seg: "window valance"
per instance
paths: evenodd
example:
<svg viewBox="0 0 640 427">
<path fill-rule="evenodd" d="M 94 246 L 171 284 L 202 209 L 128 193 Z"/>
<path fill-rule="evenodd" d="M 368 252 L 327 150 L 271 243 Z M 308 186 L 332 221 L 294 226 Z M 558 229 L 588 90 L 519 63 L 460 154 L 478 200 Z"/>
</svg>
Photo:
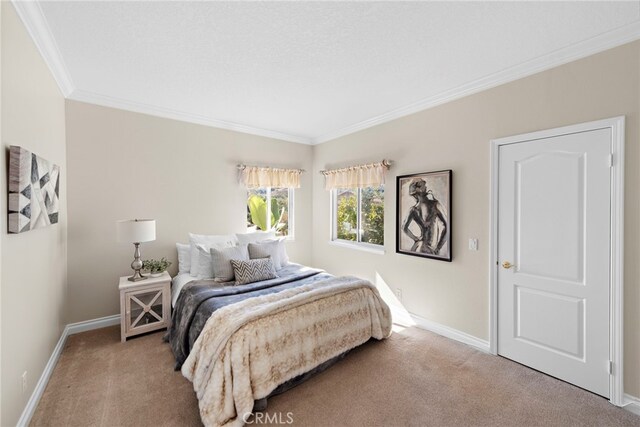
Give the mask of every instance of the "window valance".
<svg viewBox="0 0 640 427">
<path fill-rule="evenodd" d="M 329 190 L 345 188 L 377 187 L 385 184 L 385 174 L 392 163 L 388 160 L 380 161 L 382 162 L 354 166 L 338 169 L 321 171 L 325 178 L 325 190 Z"/>
<path fill-rule="evenodd" d="M 299 169 L 286 169 L 267 167 L 241 165 L 237 165 L 240 172 L 240 180 L 242 184 L 248 188 L 264 188 L 268 187 L 275 188 L 300 188 L 300 176 L 303 170 Z"/>
</svg>

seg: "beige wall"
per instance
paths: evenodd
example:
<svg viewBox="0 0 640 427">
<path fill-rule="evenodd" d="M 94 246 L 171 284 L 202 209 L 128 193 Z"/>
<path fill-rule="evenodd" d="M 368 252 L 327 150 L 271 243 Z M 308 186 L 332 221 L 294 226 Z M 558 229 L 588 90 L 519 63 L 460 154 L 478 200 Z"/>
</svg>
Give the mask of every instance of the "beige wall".
<svg viewBox="0 0 640 427">
<path fill-rule="evenodd" d="M 313 263 L 336 274 L 353 274 L 384 282 L 393 290 L 402 288 L 404 307 L 412 313 L 483 339 L 488 340 L 489 308 L 489 239 L 490 139 L 622 115 L 627 117 L 626 139 L 625 334 L 625 391 L 640 397 L 640 276 L 639 217 L 640 151 L 638 144 L 640 56 L 640 43 L 636 42 L 511 83 L 347 136 L 314 147 L 313 200 L 314 221 L 313 238 Z M 385 255 L 379 255 L 329 245 L 329 196 L 322 186 L 322 179 L 316 172 L 322 169 L 383 159 L 392 159 L 395 163 L 388 176 L 385 199 Z M 453 235 L 454 261 L 449 263 L 395 254 L 395 177 L 399 175 L 440 169 L 453 169 Z M 479 238 L 480 251 L 467 251 L 469 237 Z"/>
<path fill-rule="evenodd" d="M 64 324 L 67 259 L 66 177 L 65 126 L 65 103 L 57 85 L 10 2 L 2 2 L 1 50 L 2 54 L 2 96 L 1 135 L 0 164 L 7 165 L 7 150 L 9 145 L 20 145 L 61 166 L 60 207 L 60 222 L 55 225 L 11 236 L 7 232 L 6 209 L 2 208 L 2 229 L 0 233 L 0 243 L 2 247 L 1 272 L 2 296 L 1 305 L 2 387 L 1 391 L 2 411 L 1 425 L 15 425 L 60 336 Z M 0 199 L 4 207 L 7 199 L 7 172 L 0 174 Z M 22 394 L 21 375 L 28 370 L 28 384 L 26 392 Z"/>
<path fill-rule="evenodd" d="M 133 245 L 116 243 L 115 238 L 115 222 L 120 219 L 141 218 L 155 218 L 157 222 L 157 241 L 140 245 L 144 257 L 166 257 L 175 263 L 169 271 L 175 274 L 177 267 L 175 242 L 188 243 L 188 232 L 219 234 L 246 231 L 246 190 L 237 183 L 236 163 L 268 165 L 311 169 L 311 147 L 245 134 L 72 101 L 66 101 L 69 210 L 69 293 L 67 322 L 75 322 L 119 313 L 118 277 L 131 274 L 130 264 L 133 256 Z M 287 243 L 287 249 L 293 261 L 309 263 L 311 259 L 311 177 L 309 172 L 302 175 L 302 188 L 295 190 L 295 241 Z"/>
<path fill-rule="evenodd" d="M 0 393 L 2 389 L 2 342 L 2 303 L 1 305 L 2 297 L 2 265 L 1 258 L 2 252 L 1 250 L 2 246 L 2 242 L 0 238 Z M 1 82 L 2 70 L 2 51 L 0 48 L 0 139 L 2 134 L 2 86 Z M 3 29 L 2 20 L 2 8 L 0 5 L 0 44 L 1 46 L 2 34 L 2 27 Z M 4 212 L 6 202 L 0 196 L 0 212 Z M 1 424 L 3 411 L 2 410 L 2 400 L 0 396 L 0 422 Z"/>
</svg>

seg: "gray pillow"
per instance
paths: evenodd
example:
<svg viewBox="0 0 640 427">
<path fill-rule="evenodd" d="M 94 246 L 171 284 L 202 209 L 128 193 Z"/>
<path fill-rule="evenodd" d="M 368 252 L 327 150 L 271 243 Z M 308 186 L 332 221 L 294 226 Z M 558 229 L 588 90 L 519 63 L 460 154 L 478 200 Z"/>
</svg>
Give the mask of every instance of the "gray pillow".
<svg viewBox="0 0 640 427">
<path fill-rule="evenodd" d="M 250 259 L 254 259 L 265 258 L 270 256 L 273 262 L 275 269 L 279 270 L 288 264 L 284 258 L 286 254 L 284 246 L 285 244 L 283 240 L 270 240 L 257 243 L 250 243 L 248 246 L 249 255 Z"/>
<path fill-rule="evenodd" d="M 262 258 L 258 259 L 254 259 L 246 261 L 236 260 L 235 259 L 230 261 L 234 271 L 236 283 L 236 285 L 246 284 L 275 278 L 277 277 L 274 265 L 270 258 Z"/>
<path fill-rule="evenodd" d="M 249 260 L 249 253 L 246 245 L 240 245 L 226 248 L 211 248 L 210 250 L 212 266 L 213 266 L 214 280 L 218 282 L 226 282 L 234 280 L 234 271 L 230 260 Z"/>
</svg>

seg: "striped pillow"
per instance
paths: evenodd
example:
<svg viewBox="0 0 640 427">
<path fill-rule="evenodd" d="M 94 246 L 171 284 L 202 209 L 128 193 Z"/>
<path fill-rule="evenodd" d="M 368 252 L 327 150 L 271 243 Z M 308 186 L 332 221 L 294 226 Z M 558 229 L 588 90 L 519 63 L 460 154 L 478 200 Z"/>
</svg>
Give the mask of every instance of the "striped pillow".
<svg viewBox="0 0 640 427">
<path fill-rule="evenodd" d="M 226 248 L 213 248 L 210 250 L 213 273 L 213 278 L 218 282 L 226 282 L 234 280 L 234 271 L 230 260 L 249 260 L 249 253 L 246 245 L 239 245 Z"/>
<path fill-rule="evenodd" d="M 277 277 L 274 265 L 270 257 L 268 258 L 264 258 L 245 261 L 234 259 L 230 261 L 234 271 L 236 283 L 236 285 L 246 284 L 275 278 Z"/>
</svg>

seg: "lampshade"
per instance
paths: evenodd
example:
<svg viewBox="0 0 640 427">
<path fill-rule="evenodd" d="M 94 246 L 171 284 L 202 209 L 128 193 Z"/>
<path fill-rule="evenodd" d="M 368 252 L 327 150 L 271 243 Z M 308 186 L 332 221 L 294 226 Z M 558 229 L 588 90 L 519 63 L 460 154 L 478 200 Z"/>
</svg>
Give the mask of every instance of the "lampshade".
<svg viewBox="0 0 640 427">
<path fill-rule="evenodd" d="M 156 236 L 156 222 L 152 219 L 135 219 L 133 220 L 122 220 L 117 222 L 117 239 L 120 242 L 135 243 L 147 242 L 155 240 Z"/>
</svg>

